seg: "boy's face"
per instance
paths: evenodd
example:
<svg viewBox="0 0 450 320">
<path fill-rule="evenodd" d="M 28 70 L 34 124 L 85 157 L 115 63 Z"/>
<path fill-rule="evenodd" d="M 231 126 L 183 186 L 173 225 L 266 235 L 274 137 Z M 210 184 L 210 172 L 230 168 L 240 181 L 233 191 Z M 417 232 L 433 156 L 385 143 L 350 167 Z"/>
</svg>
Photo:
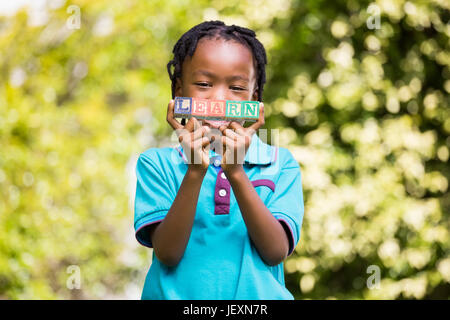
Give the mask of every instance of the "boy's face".
<svg viewBox="0 0 450 320">
<path fill-rule="evenodd" d="M 193 56 L 185 59 L 182 66 L 182 79 L 177 79 L 176 92 L 176 96 L 192 97 L 208 99 L 227 100 L 252 100 L 256 101 L 258 97 L 258 93 L 256 89 L 256 74 L 252 52 L 245 46 L 235 41 L 229 40 L 204 38 L 199 41 Z M 230 121 L 212 121 L 199 119 L 203 124 L 212 128 L 217 128 L 224 124 L 228 124 Z M 241 125 L 245 121 L 240 121 Z"/>
</svg>

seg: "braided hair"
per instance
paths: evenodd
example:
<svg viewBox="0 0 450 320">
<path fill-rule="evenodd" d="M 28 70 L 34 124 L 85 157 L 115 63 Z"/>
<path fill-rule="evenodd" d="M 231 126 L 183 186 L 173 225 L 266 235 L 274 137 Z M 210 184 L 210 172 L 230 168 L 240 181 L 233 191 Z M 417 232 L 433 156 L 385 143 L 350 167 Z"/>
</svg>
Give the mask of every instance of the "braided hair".
<svg viewBox="0 0 450 320">
<path fill-rule="evenodd" d="M 172 84 L 172 99 L 175 95 L 176 79 L 181 77 L 181 70 L 183 62 L 188 55 L 192 57 L 196 49 L 198 42 L 202 37 L 215 38 L 220 38 L 226 40 L 234 40 L 244 45 L 252 51 L 254 59 L 256 63 L 258 96 L 258 101 L 262 101 L 263 88 L 266 81 L 265 66 L 267 63 L 265 48 L 257 38 L 255 32 L 246 28 L 233 25 L 228 27 L 223 21 L 206 21 L 195 26 L 185 33 L 178 41 L 175 45 L 173 50 L 174 58 L 167 64 L 167 68 Z M 175 71 L 171 71 L 173 65 Z"/>
</svg>

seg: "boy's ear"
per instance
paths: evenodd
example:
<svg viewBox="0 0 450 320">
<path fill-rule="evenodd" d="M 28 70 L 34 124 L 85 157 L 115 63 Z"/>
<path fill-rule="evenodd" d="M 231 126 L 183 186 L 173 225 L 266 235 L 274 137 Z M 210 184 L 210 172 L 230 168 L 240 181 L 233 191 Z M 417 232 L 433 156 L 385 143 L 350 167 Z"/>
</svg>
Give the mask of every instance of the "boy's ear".
<svg viewBox="0 0 450 320">
<path fill-rule="evenodd" d="M 258 94 L 259 96 L 258 88 L 255 88 L 255 89 L 252 96 L 252 101 L 258 101 Z"/>
<path fill-rule="evenodd" d="M 180 78 L 176 78 L 175 91 L 175 96 L 182 97 L 182 85 L 181 80 Z"/>
</svg>

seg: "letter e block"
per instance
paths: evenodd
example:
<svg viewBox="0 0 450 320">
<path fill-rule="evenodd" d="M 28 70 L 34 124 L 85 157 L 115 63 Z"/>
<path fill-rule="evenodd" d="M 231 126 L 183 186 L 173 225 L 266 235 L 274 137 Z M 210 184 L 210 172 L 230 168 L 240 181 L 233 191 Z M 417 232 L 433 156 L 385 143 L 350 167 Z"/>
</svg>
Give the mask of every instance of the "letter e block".
<svg viewBox="0 0 450 320">
<path fill-rule="evenodd" d="M 193 98 L 192 116 L 194 116 L 197 118 L 206 118 L 209 104 L 209 100 L 205 99 L 201 99 Z"/>
</svg>

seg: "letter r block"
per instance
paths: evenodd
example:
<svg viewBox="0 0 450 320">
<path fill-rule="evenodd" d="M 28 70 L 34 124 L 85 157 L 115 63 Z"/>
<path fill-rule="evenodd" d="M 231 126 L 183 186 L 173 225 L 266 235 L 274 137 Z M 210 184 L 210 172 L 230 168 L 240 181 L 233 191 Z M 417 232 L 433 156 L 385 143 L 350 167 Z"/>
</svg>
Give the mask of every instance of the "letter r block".
<svg viewBox="0 0 450 320">
<path fill-rule="evenodd" d="M 242 114 L 243 116 L 242 109 L 242 101 L 237 101 L 227 100 L 226 105 L 226 118 L 229 119 L 242 119 Z"/>
</svg>

